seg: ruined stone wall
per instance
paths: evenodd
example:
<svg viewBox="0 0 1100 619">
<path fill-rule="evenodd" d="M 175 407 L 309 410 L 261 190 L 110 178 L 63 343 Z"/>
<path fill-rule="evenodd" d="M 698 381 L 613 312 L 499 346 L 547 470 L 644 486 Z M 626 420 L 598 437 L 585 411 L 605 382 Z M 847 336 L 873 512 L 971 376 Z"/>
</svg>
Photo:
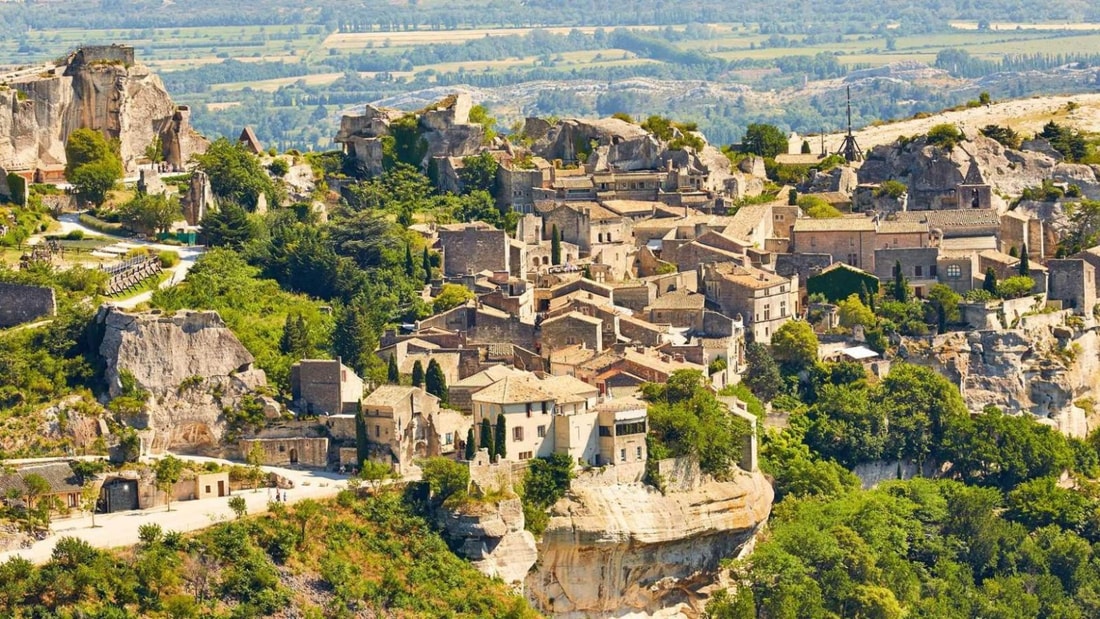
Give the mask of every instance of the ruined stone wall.
<svg viewBox="0 0 1100 619">
<path fill-rule="evenodd" d="M 50 287 L 30 286 L 4 283 L 0 283 L 0 328 L 6 328 L 56 314 L 56 299 L 54 290 Z"/>
<path fill-rule="evenodd" d="M 1067 259 L 1065 260 L 1051 260 L 1046 263 L 1049 273 L 1048 298 L 1052 300 L 1059 300 L 1079 314 L 1091 314 L 1096 303 L 1095 270 L 1091 264 L 1079 259 Z"/>
<path fill-rule="evenodd" d="M 467 228 L 455 231 L 443 229 L 438 233 L 443 251 L 443 276 L 448 277 L 455 277 L 487 270 L 494 272 L 510 271 L 510 255 L 507 235 L 503 230 L 487 229 Z"/>
<path fill-rule="evenodd" d="M 328 464 L 329 439 L 325 438 L 283 438 L 281 439 L 242 439 L 238 445 L 242 457 L 250 452 L 254 445 L 259 444 L 264 452 L 264 465 L 271 466 L 284 466 L 297 465 L 320 468 L 325 468 Z"/>
</svg>

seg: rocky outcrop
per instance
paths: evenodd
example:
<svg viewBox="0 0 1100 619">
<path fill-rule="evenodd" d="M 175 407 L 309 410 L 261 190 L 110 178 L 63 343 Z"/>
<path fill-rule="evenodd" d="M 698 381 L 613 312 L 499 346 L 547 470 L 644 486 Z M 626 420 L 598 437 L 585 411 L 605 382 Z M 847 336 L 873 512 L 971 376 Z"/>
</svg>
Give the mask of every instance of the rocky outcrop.
<svg viewBox="0 0 1100 619">
<path fill-rule="evenodd" d="M 216 444 L 223 438 L 226 428 L 224 409 L 234 409 L 245 398 L 266 385 L 264 371 L 253 368 L 253 358 L 215 311 L 181 311 L 171 315 L 154 312 L 130 314 L 106 305 L 96 318 L 104 334 L 99 350 L 104 363 L 109 396 L 114 397 L 122 394 L 122 378 L 124 371 L 133 377 L 137 387 L 149 393 L 144 410 L 138 418 L 130 420 L 134 426 L 151 430 L 154 435 L 154 448 L 194 448 Z"/>
<path fill-rule="evenodd" d="M 968 408 L 976 412 L 988 405 L 997 406 L 1010 413 L 1026 412 L 1072 436 L 1084 436 L 1093 422 L 1076 403 L 1082 398 L 1090 397 L 1100 386 L 1100 339 L 1090 318 L 1069 320 L 1067 311 L 1023 317 L 1016 328 L 947 333 L 933 338 L 904 338 L 897 355 L 910 362 L 931 367 L 958 385 Z"/>
<path fill-rule="evenodd" d="M 449 539 L 455 542 L 458 554 L 468 559 L 481 572 L 491 577 L 498 577 L 506 583 L 521 586 L 530 568 L 537 561 L 537 551 L 534 536 L 526 530 L 522 504 L 520 498 L 508 498 L 495 503 L 471 502 L 453 510 L 441 509 L 438 514 L 439 523 Z"/>
<path fill-rule="evenodd" d="M 769 515 L 774 494 L 770 485 L 759 472 L 741 473 L 729 482 L 706 481 L 690 490 L 664 495 L 643 483 L 574 487 L 567 496 L 552 507 L 549 525 L 539 545 L 539 563 L 526 579 L 527 595 L 539 609 L 556 617 L 620 617 L 634 613 L 655 616 L 699 616 L 707 588 L 713 585 L 720 561 L 738 554 Z"/>
<path fill-rule="evenodd" d="M 127 171 L 135 171 L 148 146 L 159 138 L 165 159 L 173 167 L 182 168 L 193 154 L 204 152 L 208 142 L 190 127 L 189 108 L 173 104 L 158 76 L 147 67 L 133 62 L 132 48 L 112 47 L 79 49 L 60 64 L 25 70 L 4 77 L 6 87 L 0 88 L 0 165 L 5 170 L 29 170 L 66 164 L 65 144 L 70 133 L 80 128 L 95 129 L 119 141 L 120 156 Z"/>
<path fill-rule="evenodd" d="M 422 170 L 426 170 L 433 157 L 461 157 L 476 154 L 485 140 L 485 131 L 482 125 L 470 122 L 469 115 L 472 108 L 472 100 L 468 94 L 460 93 L 449 96 L 419 111 L 410 113 L 416 120 L 416 135 L 402 137 L 421 141 L 424 154 L 420 164 Z M 362 115 L 344 115 L 334 141 L 343 145 L 347 154 L 353 157 L 364 172 L 373 176 L 381 173 L 383 169 L 383 139 L 392 135 L 390 125 L 409 114 L 397 110 L 367 105 Z"/>
</svg>

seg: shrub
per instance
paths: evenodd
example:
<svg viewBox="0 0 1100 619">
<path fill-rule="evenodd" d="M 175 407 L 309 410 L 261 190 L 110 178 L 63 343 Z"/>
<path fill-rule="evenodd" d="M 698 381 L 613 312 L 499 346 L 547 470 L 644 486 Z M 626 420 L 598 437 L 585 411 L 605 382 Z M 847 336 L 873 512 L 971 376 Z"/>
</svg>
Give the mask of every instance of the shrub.
<svg viewBox="0 0 1100 619">
<path fill-rule="evenodd" d="M 927 142 L 932 145 L 940 146 L 946 150 L 952 150 L 955 145 L 966 138 L 955 124 L 949 123 L 944 123 L 933 126 L 929 131 L 927 135 Z"/>
<path fill-rule="evenodd" d="M 157 256 L 159 259 L 162 268 L 171 268 L 179 264 L 180 258 L 177 252 L 167 250 L 163 250 L 158 252 Z"/>
</svg>

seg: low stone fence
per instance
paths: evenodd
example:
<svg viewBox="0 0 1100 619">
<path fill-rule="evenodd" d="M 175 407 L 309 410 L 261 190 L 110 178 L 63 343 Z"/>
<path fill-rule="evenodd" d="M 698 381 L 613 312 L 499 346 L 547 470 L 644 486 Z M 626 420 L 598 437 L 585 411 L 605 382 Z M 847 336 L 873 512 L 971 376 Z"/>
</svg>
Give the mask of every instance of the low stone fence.
<svg viewBox="0 0 1100 619">
<path fill-rule="evenodd" d="M 572 482 L 572 487 L 597 487 L 620 484 L 628 484 L 641 482 L 645 476 L 645 462 L 633 462 L 622 464 L 588 468 L 578 471 Z"/>
</svg>

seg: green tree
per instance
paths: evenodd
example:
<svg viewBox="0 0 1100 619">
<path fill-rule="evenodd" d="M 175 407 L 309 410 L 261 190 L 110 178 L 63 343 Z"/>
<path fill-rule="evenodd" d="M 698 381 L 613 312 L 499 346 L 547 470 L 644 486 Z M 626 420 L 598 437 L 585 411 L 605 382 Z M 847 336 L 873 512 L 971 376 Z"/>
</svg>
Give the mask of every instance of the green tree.
<svg viewBox="0 0 1100 619">
<path fill-rule="evenodd" d="M 1008 127 L 1004 127 L 993 124 L 990 124 L 980 129 L 980 133 L 985 136 L 998 142 L 1007 148 L 1018 149 L 1021 143 L 1021 136 L 1015 131 Z"/>
<path fill-rule="evenodd" d="M 167 509 L 167 511 L 171 511 L 171 494 L 175 485 L 181 478 L 183 470 L 183 462 L 172 455 L 168 455 L 158 460 L 154 467 L 155 479 L 155 484 L 157 489 L 165 493 Z"/>
<path fill-rule="evenodd" d="M 753 342 L 746 345 L 746 360 L 747 368 L 742 381 L 752 392 L 755 396 L 766 402 L 770 402 L 777 396 L 782 385 L 782 380 L 778 366 L 767 347 L 759 343 Z"/>
<path fill-rule="evenodd" d="M 799 370 L 812 366 L 817 361 L 819 341 L 810 324 L 802 320 L 793 320 L 785 323 L 776 330 L 771 339 L 772 350 L 777 360 Z"/>
<path fill-rule="evenodd" d="M 262 468 L 266 461 L 266 453 L 260 442 L 253 442 L 245 457 L 249 468 L 247 476 L 250 484 L 254 491 L 258 488 L 263 479 L 265 474 Z"/>
<path fill-rule="evenodd" d="M 568 454 L 557 453 L 547 458 L 537 458 L 530 461 L 522 483 L 522 500 L 525 518 L 525 528 L 538 537 L 543 533 L 549 520 L 548 511 L 555 503 L 565 496 L 573 477 L 574 461 Z"/>
<path fill-rule="evenodd" d="M 796 206 L 798 203 L 799 197 L 797 189 L 793 188 L 788 189 L 788 206 Z"/>
<path fill-rule="evenodd" d="M 200 223 L 205 244 L 210 247 L 223 247 L 231 249 L 239 249 L 256 236 L 255 226 L 249 218 L 246 210 L 236 202 L 224 200 L 219 202 L 216 208 L 209 211 L 205 214 Z"/>
<path fill-rule="evenodd" d="M 464 304 L 468 301 L 474 298 L 474 294 L 466 287 L 458 284 L 453 284 L 447 283 L 442 286 L 439 293 L 433 301 L 432 309 L 434 313 L 441 313 Z"/>
<path fill-rule="evenodd" d="M 997 295 L 1005 299 L 1013 299 L 1022 297 L 1028 295 L 1034 286 L 1034 280 L 1027 276 L 1016 275 L 1005 279 L 997 284 Z"/>
<path fill-rule="evenodd" d="M 988 267 L 985 273 L 982 289 L 993 295 L 997 295 L 997 277 L 993 267 Z"/>
<path fill-rule="evenodd" d="M 304 358 L 312 348 L 306 323 L 304 317 L 300 314 L 295 315 L 288 313 L 284 322 L 283 330 L 279 345 L 279 349 L 284 355 L 288 355 L 296 359 Z"/>
<path fill-rule="evenodd" d="M 425 247 L 422 253 L 422 270 L 424 274 L 424 284 L 427 285 L 431 283 L 432 277 L 432 265 L 428 249 Z"/>
<path fill-rule="evenodd" d="M 801 154 L 811 154 L 812 150 L 811 146 L 808 140 L 803 140 L 800 150 Z"/>
<path fill-rule="evenodd" d="M 960 318 L 959 303 L 962 297 L 949 287 L 942 284 L 935 284 L 930 289 L 928 295 L 928 303 L 935 313 L 937 330 L 941 333 L 945 332 L 947 323 L 957 322 Z"/>
<path fill-rule="evenodd" d="M 493 456 L 493 446 L 494 444 L 492 432 L 492 426 L 488 416 L 485 416 L 481 422 L 479 435 L 479 449 L 486 449 L 489 455 Z"/>
<path fill-rule="evenodd" d="M 436 359 L 432 358 L 429 362 L 425 376 L 425 390 L 429 393 L 439 398 L 442 404 L 447 404 L 448 400 L 448 390 L 446 382 L 446 378 L 440 365 Z"/>
<path fill-rule="evenodd" d="M 499 168 L 499 164 L 494 156 L 488 150 L 477 155 L 467 156 L 462 159 L 463 164 L 458 173 L 464 193 L 469 193 L 475 191 L 485 191 L 492 195 L 496 195 L 496 176 Z"/>
<path fill-rule="evenodd" d="M 560 265 L 561 263 L 562 242 L 560 233 L 556 224 L 552 224 L 551 243 L 551 261 L 552 265 Z"/>
<path fill-rule="evenodd" d="M 242 519 L 247 512 L 247 504 L 244 497 L 237 495 L 229 498 L 228 501 L 228 505 L 235 515 L 238 520 Z"/>
<path fill-rule="evenodd" d="M 893 297 L 897 301 L 903 303 L 907 302 L 909 295 L 909 288 L 908 283 L 904 275 L 900 259 L 895 264 L 893 271 L 894 279 L 892 290 Z"/>
<path fill-rule="evenodd" d="M 268 204 L 273 207 L 280 203 L 280 197 L 271 179 L 265 172 L 258 158 L 242 144 L 232 142 L 223 137 L 211 143 L 204 154 L 194 156 L 199 168 L 209 176 L 212 192 L 219 198 L 237 203 L 250 211 L 256 210 L 260 194 L 265 195 Z"/>
<path fill-rule="evenodd" d="M 495 442 L 493 451 L 494 461 L 498 461 L 507 457 L 507 437 L 505 415 L 502 413 L 497 415 L 495 431 Z"/>
<path fill-rule="evenodd" d="M 414 361 L 411 373 L 411 379 L 413 387 L 421 387 L 424 385 L 425 377 L 424 367 L 419 359 Z"/>
<path fill-rule="evenodd" d="M 333 352 L 360 375 L 366 377 L 379 362 L 373 355 L 378 339 L 371 315 L 366 302 L 358 298 L 338 308 L 333 334 Z"/>
<path fill-rule="evenodd" d="M 355 421 L 356 421 L 356 456 L 358 462 L 364 462 L 369 461 L 370 457 L 369 435 L 363 411 L 362 410 L 362 404 L 360 399 L 357 409 Z"/>
<path fill-rule="evenodd" d="M 1029 276 L 1030 272 L 1029 258 L 1028 253 L 1028 248 L 1026 243 L 1023 243 L 1021 248 L 1019 264 L 1018 265 L 1018 274 L 1021 276 Z"/>
<path fill-rule="evenodd" d="M 874 312 L 862 302 L 858 294 L 852 294 L 846 299 L 842 300 L 837 303 L 840 325 L 849 328 L 859 325 L 865 327 L 873 327 L 876 321 Z"/>
<path fill-rule="evenodd" d="M 415 274 L 415 265 L 410 244 L 406 243 L 405 248 L 404 268 L 406 277 L 413 278 Z"/>
<path fill-rule="evenodd" d="M 271 175 L 278 178 L 283 178 L 289 173 L 290 167 L 289 163 L 284 159 L 276 158 L 269 164 L 267 168 Z"/>
<path fill-rule="evenodd" d="M 380 461 L 367 459 L 360 462 L 362 462 L 359 474 L 359 478 L 366 482 L 371 492 L 376 493 L 381 490 L 385 483 L 389 480 L 396 479 L 393 469 L 389 464 Z"/>
<path fill-rule="evenodd" d="M 477 447 L 475 440 L 473 426 L 468 431 L 468 432 L 465 444 L 464 456 L 465 460 L 469 461 L 473 460 L 476 455 Z"/>
<path fill-rule="evenodd" d="M 400 375 L 396 360 L 396 354 L 392 354 L 388 356 L 387 365 L 387 382 L 395 385 L 400 383 Z"/>
<path fill-rule="evenodd" d="M 300 501 L 295 505 L 292 514 L 292 518 L 300 525 L 300 538 L 301 542 L 300 547 L 305 547 L 309 541 L 309 525 L 322 515 L 323 509 L 323 505 L 314 499 L 307 498 Z"/>
<path fill-rule="evenodd" d="M 742 151 L 769 158 L 773 158 L 780 154 L 787 153 L 788 143 L 786 135 L 777 127 L 773 125 L 760 123 L 753 123 L 748 126 L 742 141 Z"/>
<path fill-rule="evenodd" d="M 965 139 L 962 133 L 956 125 L 952 123 L 942 123 L 931 127 L 927 134 L 927 143 L 934 145 L 939 146 L 949 151 L 953 149 L 955 145 Z"/>
<path fill-rule="evenodd" d="M 464 499 L 468 491 L 470 480 L 469 468 L 464 464 L 442 457 L 433 457 L 419 462 L 423 478 L 428 484 L 433 502 L 440 504 L 446 503 L 450 499 L 457 501 Z"/>
<path fill-rule="evenodd" d="M 81 165 L 66 175 L 67 180 L 71 183 L 77 196 L 82 200 L 100 206 L 105 202 L 110 192 L 122 177 L 122 171 L 121 164 L 111 159 L 91 162 Z"/>
</svg>

